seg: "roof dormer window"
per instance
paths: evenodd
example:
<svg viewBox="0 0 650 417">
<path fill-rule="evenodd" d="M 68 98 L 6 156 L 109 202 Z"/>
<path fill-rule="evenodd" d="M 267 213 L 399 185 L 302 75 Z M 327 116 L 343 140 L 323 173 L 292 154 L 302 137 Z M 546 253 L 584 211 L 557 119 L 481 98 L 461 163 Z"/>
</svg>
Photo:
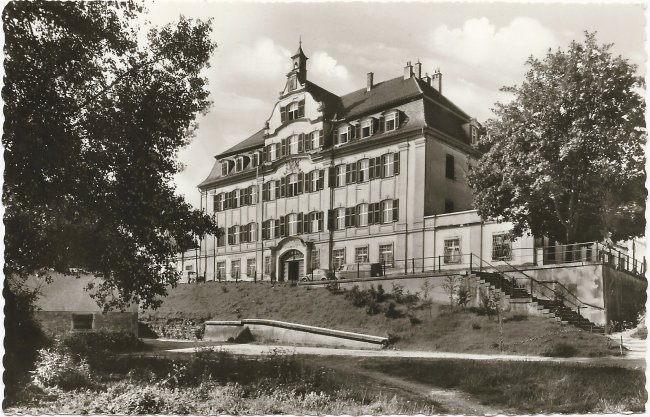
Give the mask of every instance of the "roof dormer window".
<svg viewBox="0 0 650 417">
<path fill-rule="evenodd" d="M 345 125 L 347 126 L 343 126 L 338 129 L 337 140 L 335 144 L 339 144 L 338 145 L 347 143 L 350 140 L 351 130 L 350 126 Z"/>
<path fill-rule="evenodd" d="M 373 119 L 367 119 L 361 122 L 361 138 L 366 138 L 370 136 L 374 133 L 373 130 Z"/>
<path fill-rule="evenodd" d="M 388 132 L 396 129 L 399 125 L 399 115 L 398 111 L 393 111 L 385 115 L 385 131 Z"/>
<path fill-rule="evenodd" d="M 224 161 L 221 161 L 221 175 L 224 176 L 228 175 L 228 174 L 230 171 L 230 161 L 226 160 L 222 160 Z"/>
<path fill-rule="evenodd" d="M 470 126 L 471 144 L 473 145 L 477 145 L 479 140 L 479 135 L 478 128 L 475 126 Z"/>
</svg>

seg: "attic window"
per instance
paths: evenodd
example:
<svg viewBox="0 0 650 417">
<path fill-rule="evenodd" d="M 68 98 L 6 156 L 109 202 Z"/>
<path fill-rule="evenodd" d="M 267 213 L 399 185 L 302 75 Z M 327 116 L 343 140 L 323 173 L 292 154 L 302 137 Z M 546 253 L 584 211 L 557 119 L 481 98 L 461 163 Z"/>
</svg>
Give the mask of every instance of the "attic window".
<svg viewBox="0 0 650 417">
<path fill-rule="evenodd" d="M 473 145 L 477 145 L 478 143 L 479 136 L 478 133 L 478 128 L 474 126 L 472 126 L 470 127 L 471 137 L 471 144 Z"/>
<path fill-rule="evenodd" d="M 385 116 L 385 130 L 386 132 L 391 131 L 397 129 L 399 122 L 398 111 L 394 111 L 389 113 Z"/>
<path fill-rule="evenodd" d="M 338 144 L 343 144 L 348 142 L 349 141 L 350 133 L 350 128 L 349 126 L 345 126 L 338 129 Z"/>
<path fill-rule="evenodd" d="M 288 120 L 293 120 L 298 118 L 299 117 L 299 112 L 298 110 L 299 106 L 297 102 L 290 103 L 287 109 Z"/>
<path fill-rule="evenodd" d="M 93 314 L 72 314 L 72 330 L 92 330 L 93 326 Z"/>
<path fill-rule="evenodd" d="M 295 90 L 297 87 L 297 82 L 296 75 L 294 74 L 290 76 L 288 83 L 288 90 L 291 91 Z M 297 67 L 297 64 L 296 65 Z"/>
<path fill-rule="evenodd" d="M 373 120 L 371 119 L 366 119 L 368 120 L 364 120 L 361 124 L 361 137 L 364 138 L 371 136 L 373 133 Z"/>
<path fill-rule="evenodd" d="M 228 174 L 229 170 L 229 162 L 227 161 L 222 161 L 221 164 L 221 174 L 222 176 L 226 176 Z"/>
</svg>

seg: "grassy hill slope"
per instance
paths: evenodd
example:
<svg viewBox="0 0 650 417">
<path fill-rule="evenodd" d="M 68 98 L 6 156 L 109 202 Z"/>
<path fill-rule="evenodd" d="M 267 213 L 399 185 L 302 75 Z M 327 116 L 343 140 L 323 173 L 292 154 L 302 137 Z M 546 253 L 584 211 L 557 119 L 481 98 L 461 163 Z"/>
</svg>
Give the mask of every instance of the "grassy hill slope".
<svg viewBox="0 0 650 417">
<path fill-rule="evenodd" d="M 209 282 L 204 284 L 181 284 L 170 292 L 160 308 L 155 311 L 146 311 L 140 316 L 143 321 L 163 320 L 170 321 L 190 320 L 199 323 L 209 319 L 230 320 L 249 318 L 260 318 L 278 320 L 382 336 L 393 336 L 396 340 L 395 347 L 402 349 L 433 350 L 463 352 L 490 353 L 498 352 L 500 339 L 497 320 L 458 308 L 453 312 L 449 312 L 449 306 L 433 304 L 430 309 L 419 300 L 405 304 L 396 303 L 396 309 L 403 317 L 388 318 L 383 311 L 377 314 L 368 314 L 365 307 L 356 307 L 344 293 L 334 294 L 324 288 L 294 287 L 264 283 L 219 283 Z M 563 342 L 578 349 L 574 354 L 582 356 L 598 356 L 616 353 L 608 348 L 608 340 L 604 336 L 589 333 L 570 326 L 563 326 L 546 318 L 506 314 L 503 325 L 504 350 L 511 353 L 544 354 Z M 381 304 L 385 312 L 389 300 Z"/>
</svg>

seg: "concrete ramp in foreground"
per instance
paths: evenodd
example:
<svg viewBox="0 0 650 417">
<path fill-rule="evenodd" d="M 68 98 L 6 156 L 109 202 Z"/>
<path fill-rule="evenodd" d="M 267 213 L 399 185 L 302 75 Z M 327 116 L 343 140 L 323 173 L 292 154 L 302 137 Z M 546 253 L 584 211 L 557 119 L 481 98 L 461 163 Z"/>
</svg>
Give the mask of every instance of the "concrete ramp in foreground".
<svg viewBox="0 0 650 417">
<path fill-rule="evenodd" d="M 205 327 L 204 340 L 219 342 L 249 342 L 251 334 L 254 341 L 275 342 L 285 344 L 311 346 L 340 347 L 359 349 L 380 349 L 386 344 L 388 339 L 384 337 L 363 334 L 281 321 L 261 319 L 246 319 L 233 321 L 205 321 Z"/>
</svg>

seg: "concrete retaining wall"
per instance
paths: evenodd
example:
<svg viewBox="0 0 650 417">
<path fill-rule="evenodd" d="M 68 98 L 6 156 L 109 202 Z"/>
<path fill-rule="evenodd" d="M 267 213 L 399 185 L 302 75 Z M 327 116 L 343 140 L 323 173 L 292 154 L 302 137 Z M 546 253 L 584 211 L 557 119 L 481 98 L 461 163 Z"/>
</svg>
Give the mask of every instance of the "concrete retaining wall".
<svg viewBox="0 0 650 417">
<path fill-rule="evenodd" d="M 39 321 L 45 333 L 52 336 L 56 336 L 75 331 L 98 331 L 102 330 L 109 331 L 121 331 L 131 333 L 138 337 L 138 313 L 134 312 L 107 312 L 107 313 L 87 311 L 37 311 L 34 313 L 36 321 Z M 73 330 L 72 318 L 73 314 L 89 314 L 93 316 L 92 326 L 92 330 Z"/>
<path fill-rule="evenodd" d="M 230 338 L 235 338 L 244 328 L 248 328 L 256 341 L 269 341 L 289 344 L 366 349 L 381 349 L 388 338 L 362 334 L 280 321 L 260 319 L 246 319 L 239 321 L 205 321 L 205 335 L 204 340 L 213 341 L 226 341 Z"/>
</svg>

